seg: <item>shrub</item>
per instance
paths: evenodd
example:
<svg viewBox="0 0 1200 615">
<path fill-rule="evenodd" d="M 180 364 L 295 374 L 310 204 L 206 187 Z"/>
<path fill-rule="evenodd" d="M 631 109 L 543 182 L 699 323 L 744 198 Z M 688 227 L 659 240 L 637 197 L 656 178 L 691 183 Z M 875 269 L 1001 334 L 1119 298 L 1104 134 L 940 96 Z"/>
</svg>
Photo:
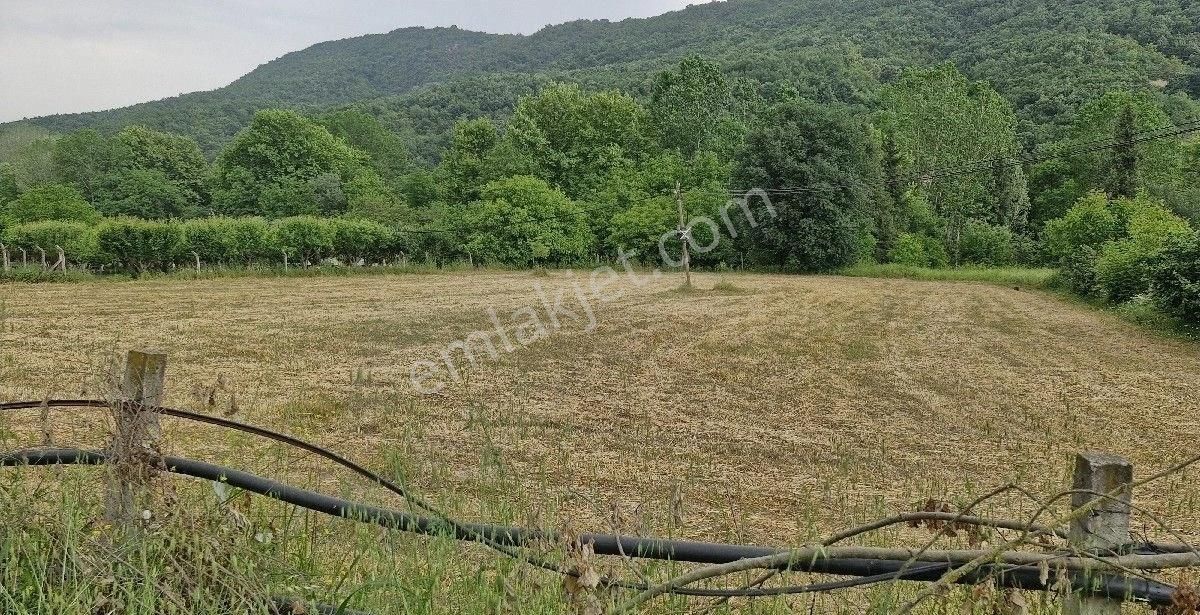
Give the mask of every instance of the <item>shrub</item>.
<svg viewBox="0 0 1200 615">
<path fill-rule="evenodd" d="M 102 258 L 135 275 L 151 270 L 168 271 L 184 243 L 183 229 L 178 223 L 148 221 L 131 218 L 119 218 L 103 221 L 95 230 L 98 250 Z"/>
<path fill-rule="evenodd" d="M 908 266 L 934 268 L 945 267 L 949 262 L 949 257 L 945 246 L 939 239 L 925 235 L 910 233 L 904 233 L 898 236 L 892 248 L 887 255 L 889 262 Z"/>
<path fill-rule="evenodd" d="M 1091 246 L 1085 245 L 1077 248 L 1075 252 L 1060 259 L 1060 278 L 1063 285 L 1071 291 L 1083 296 L 1089 296 L 1096 292 L 1097 286 L 1096 262 L 1098 258 L 1097 250 Z"/>
<path fill-rule="evenodd" d="M 1107 243 L 1100 252 L 1094 263 L 1094 275 L 1097 290 L 1101 291 L 1105 298 L 1113 302 L 1122 303 L 1145 292 L 1149 285 L 1149 261 L 1134 242 L 1126 240 Z"/>
<path fill-rule="evenodd" d="M 1014 264 L 1025 266 L 1038 266 L 1046 264 L 1041 244 L 1030 236 L 1018 233 L 1013 235 L 1013 260 Z"/>
<path fill-rule="evenodd" d="M 1082 198 L 1062 217 L 1048 222 L 1044 230 L 1044 239 L 1046 250 L 1053 259 L 1057 260 L 1076 257 L 1083 246 L 1097 249 L 1104 243 L 1116 237 L 1119 231 L 1118 219 L 1109 208 L 1107 199 L 1104 194 L 1093 192 Z"/>
<path fill-rule="evenodd" d="M 232 260 L 231 249 L 231 235 L 229 226 L 230 218 L 206 218 L 188 221 L 182 225 L 183 237 L 183 243 L 181 247 L 181 256 L 186 257 L 189 261 L 197 255 L 201 262 L 211 264 L 226 263 Z"/>
<path fill-rule="evenodd" d="M 558 190 L 542 180 L 531 176 L 515 176 L 488 184 L 482 191 L 482 199 L 467 206 L 462 213 L 462 225 L 468 229 L 463 247 L 479 261 L 522 266 L 570 263 L 585 258 L 591 248 L 592 234 L 579 206 Z"/>
<path fill-rule="evenodd" d="M 919 267 L 928 267 L 929 259 L 925 251 L 925 242 L 923 236 L 905 233 L 898 236 L 887 256 L 889 262 L 903 265 Z"/>
<path fill-rule="evenodd" d="M 282 252 L 286 252 L 290 259 L 294 259 L 305 265 L 315 263 L 332 254 L 333 244 L 333 233 L 331 225 L 327 220 L 311 216 L 296 216 L 277 221 L 272 230 L 272 241 Z"/>
<path fill-rule="evenodd" d="M 33 253 L 40 246 L 53 256 L 55 246 L 62 247 L 68 260 L 77 263 L 91 263 L 94 259 L 97 251 L 94 234 L 89 226 L 76 222 L 42 221 L 13 226 L 5 231 L 2 242 L 9 246 L 10 251 L 23 249 Z"/>
<path fill-rule="evenodd" d="M 1152 272 L 1152 286 L 1154 298 L 1162 309 L 1192 326 L 1200 326 L 1200 233 L 1182 237 L 1177 237 L 1168 243 L 1155 260 Z"/>
<path fill-rule="evenodd" d="M 928 260 L 928 266 L 932 268 L 942 268 L 948 266 L 950 262 L 950 257 L 944 242 L 937 237 L 923 236 L 924 245 Z"/>
<path fill-rule="evenodd" d="M 1126 220 L 1124 232 L 1126 238 L 1105 243 L 1096 262 L 1096 277 L 1099 287 L 1108 299 L 1115 302 L 1124 302 L 1150 290 L 1152 273 L 1155 260 L 1168 243 L 1177 238 L 1186 237 L 1192 233 L 1187 223 L 1161 205 L 1150 201 L 1134 200 L 1124 200 L 1119 202 L 1123 211 L 1117 217 Z"/>
<path fill-rule="evenodd" d="M 342 219 L 329 220 L 332 234 L 332 253 L 345 264 L 355 265 L 360 259 L 368 263 L 378 262 L 384 258 L 393 243 L 393 233 L 386 227 L 378 223 L 366 220 Z"/>
<path fill-rule="evenodd" d="M 228 218 L 225 223 L 228 257 L 231 263 L 236 263 L 248 266 L 261 259 L 277 259 L 281 249 L 275 245 L 271 226 L 265 219 L 258 217 L 243 217 L 241 218 Z"/>
<path fill-rule="evenodd" d="M 74 187 L 58 184 L 50 184 L 29 189 L 14 200 L 6 204 L 0 211 L 0 219 L 9 225 L 51 220 L 96 223 L 101 217 L 98 211 L 88 203 Z"/>
<path fill-rule="evenodd" d="M 995 226 L 976 221 L 968 221 L 963 230 L 959 244 L 961 262 L 971 264 L 991 266 L 1005 266 L 1012 265 L 1014 261 L 1013 235 L 1010 229 L 1005 227 Z"/>
</svg>

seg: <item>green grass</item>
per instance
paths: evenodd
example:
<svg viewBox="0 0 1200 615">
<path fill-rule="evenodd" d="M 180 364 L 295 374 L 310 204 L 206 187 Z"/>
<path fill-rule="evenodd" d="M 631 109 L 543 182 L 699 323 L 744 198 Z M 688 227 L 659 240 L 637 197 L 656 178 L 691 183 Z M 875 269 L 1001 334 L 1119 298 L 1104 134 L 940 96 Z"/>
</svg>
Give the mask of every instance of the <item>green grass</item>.
<svg viewBox="0 0 1200 615">
<path fill-rule="evenodd" d="M 1081 297 L 1066 290 L 1056 289 L 1056 293 L 1065 300 L 1089 306 L 1114 315 L 1119 318 L 1163 337 L 1193 341 L 1200 341 L 1200 330 L 1163 311 L 1151 301 L 1144 298 L 1138 298 L 1122 304 L 1112 304 L 1096 297 Z"/>
<path fill-rule="evenodd" d="M 930 281 L 956 281 L 989 283 L 998 285 L 1048 289 L 1053 287 L 1057 271 L 1050 268 L 1005 267 L 984 267 L 972 266 L 936 269 L 895 264 L 860 264 L 840 270 L 839 274 L 852 277 L 891 278 Z"/>
<path fill-rule="evenodd" d="M 1114 305 L 1097 298 L 1080 297 L 1060 287 L 1057 280 L 1057 270 L 1048 268 L 998 267 L 967 267 L 936 269 L 893 264 L 861 264 L 838 271 L 840 275 L 856 277 L 906 279 L 926 281 L 953 281 L 986 283 L 1004 286 L 1047 290 L 1068 301 L 1085 305 L 1107 312 L 1156 334 L 1175 339 L 1200 340 L 1200 330 L 1189 326 L 1161 310 L 1150 301 L 1135 300 L 1122 304 Z"/>
</svg>

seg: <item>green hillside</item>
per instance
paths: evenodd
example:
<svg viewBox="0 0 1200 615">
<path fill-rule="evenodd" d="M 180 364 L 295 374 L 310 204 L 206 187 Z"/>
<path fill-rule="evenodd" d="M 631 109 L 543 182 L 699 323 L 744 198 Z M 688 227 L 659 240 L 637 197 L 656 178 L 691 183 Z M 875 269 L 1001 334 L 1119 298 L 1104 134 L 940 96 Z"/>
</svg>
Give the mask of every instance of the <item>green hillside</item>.
<svg viewBox="0 0 1200 615">
<path fill-rule="evenodd" d="M 1200 95 L 1200 32 L 1200 5 L 1182 0 L 1072 2 L 1064 0 L 954 0 L 943 2 L 731 0 L 697 6 L 655 17 L 618 22 L 580 21 L 550 27 L 530 36 L 482 34 L 454 28 L 413 28 L 319 44 L 263 65 L 226 87 L 109 111 L 42 117 L 28 121 L 57 133 L 90 126 L 111 132 L 133 123 L 194 136 L 210 155 L 250 121 L 255 109 L 284 105 L 310 111 L 365 101 L 379 113 L 390 110 L 394 127 L 407 127 L 418 137 L 436 137 L 449 127 L 443 117 L 460 110 L 464 116 L 511 108 L 516 96 L 550 77 L 643 92 L 656 72 L 695 52 L 716 59 L 730 76 L 748 76 L 760 83 L 788 81 L 835 97 L 870 96 L 876 81 L 891 81 L 903 66 L 953 61 L 968 77 L 989 81 L 1016 106 L 1031 138 L 1047 140 L 1071 110 L 1105 90 L 1123 87 Z"/>
</svg>

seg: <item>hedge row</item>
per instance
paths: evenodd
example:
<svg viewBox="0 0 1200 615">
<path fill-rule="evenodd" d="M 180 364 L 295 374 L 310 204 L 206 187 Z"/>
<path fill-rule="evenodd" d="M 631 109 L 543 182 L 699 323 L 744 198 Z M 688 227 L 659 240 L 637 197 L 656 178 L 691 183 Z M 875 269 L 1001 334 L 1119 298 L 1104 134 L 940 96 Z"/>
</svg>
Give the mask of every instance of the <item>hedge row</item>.
<svg viewBox="0 0 1200 615">
<path fill-rule="evenodd" d="M 1101 193 L 1084 196 L 1061 218 L 1048 222 L 1044 233 L 1047 249 L 1059 260 L 1061 281 L 1073 292 L 1118 304 L 1137 299 L 1152 301 L 1190 325 L 1200 326 L 1200 238 L 1187 222 L 1167 209 L 1163 204 L 1143 197 L 1111 200 Z"/>
<path fill-rule="evenodd" d="M 380 262 L 407 250 L 399 235 L 381 224 L 364 220 L 299 216 L 270 222 L 261 218 L 208 218 L 179 222 L 163 222 L 129 218 L 110 218 L 92 226 L 76 222 L 45 221 L 16 225 L 5 230 L 1 242 L 8 247 L 12 260 L 23 248 L 32 259 L 39 247 L 56 257 L 55 245 L 62 248 L 69 263 L 76 267 L 109 271 L 119 270 L 136 274 L 147 271 L 166 271 L 176 266 L 190 266 L 198 259 L 205 265 L 242 266 L 283 261 L 285 253 L 292 264 L 316 263 L 333 257 L 347 264 Z"/>
</svg>

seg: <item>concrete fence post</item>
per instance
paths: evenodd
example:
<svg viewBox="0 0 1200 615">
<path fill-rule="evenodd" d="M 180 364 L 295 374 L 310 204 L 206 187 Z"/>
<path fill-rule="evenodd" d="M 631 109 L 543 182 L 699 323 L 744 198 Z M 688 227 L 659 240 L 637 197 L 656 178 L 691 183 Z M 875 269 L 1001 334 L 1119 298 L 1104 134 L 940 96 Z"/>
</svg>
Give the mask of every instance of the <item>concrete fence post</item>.
<svg viewBox="0 0 1200 615">
<path fill-rule="evenodd" d="M 161 353 L 141 351 L 129 351 L 114 408 L 114 432 L 107 451 L 109 458 L 109 483 L 106 495 L 106 519 L 114 524 L 130 526 L 141 516 L 136 506 L 147 491 L 150 479 L 161 463 L 161 428 L 157 414 L 144 410 L 143 406 L 158 406 L 162 404 L 167 356 Z"/>
<path fill-rule="evenodd" d="M 1091 504 L 1094 508 L 1071 523 L 1069 539 L 1073 547 L 1103 554 L 1130 543 L 1129 527 L 1132 497 L 1133 467 L 1129 461 L 1116 455 L 1096 452 L 1085 452 L 1077 456 L 1074 471 L 1072 505 L 1074 511 Z M 1082 595 L 1071 595 L 1066 601 L 1063 612 L 1067 615 L 1121 615 L 1122 600 Z M 1113 498 L 1101 497 L 1096 494 L 1109 494 L 1118 493 Z"/>
</svg>

